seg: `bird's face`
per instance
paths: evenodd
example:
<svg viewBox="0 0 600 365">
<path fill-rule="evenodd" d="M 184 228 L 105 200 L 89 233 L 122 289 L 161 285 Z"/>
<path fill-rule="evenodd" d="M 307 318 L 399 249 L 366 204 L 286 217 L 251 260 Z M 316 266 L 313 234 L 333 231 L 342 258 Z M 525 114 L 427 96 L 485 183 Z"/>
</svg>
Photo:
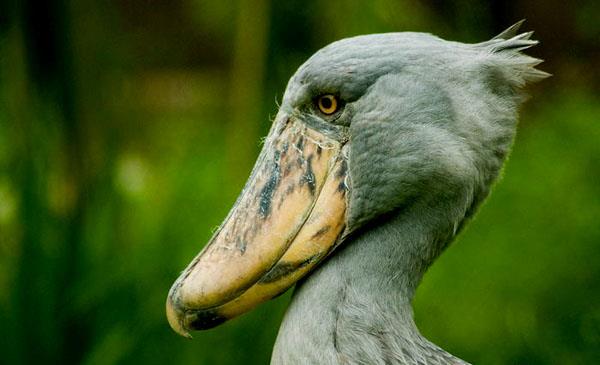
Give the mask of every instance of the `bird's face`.
<svg viewBox="0 0 600 365">
<path fill-rule="evenodd" d="M 500 128 L 488 126 L 482 118 L 471 117 L 478 112 L 487 113 L 481 106 L 495 100 L 492 96 L 484 100 L 486 75 L 474 74 L 475 69 L 466 56 L 477 52 L 464 45 L 444 41 L 428 34 L 396 33 L 356 37 L 336 42 L 321 50 L 300 67 L 289 83 L 279 111 L 249 180 L 228 216 L 207 245 L 189 265 L 172 287 L 167 300 L 167 316 L 174 331 L 187 336 L 188 330 L 210 328 L 251 309 L 258 304 L 282 293 L 313 269 L 352 233 L 366 223 L 419 201 L 426 204 L 457 198 L 465 202 L 451 215 L 461 221 L 473 202 L 497 172 L 512 137 L 513 125 Z M 474 96 L 472 103 L 461 104 L 468 96 Z"/>
</svg>

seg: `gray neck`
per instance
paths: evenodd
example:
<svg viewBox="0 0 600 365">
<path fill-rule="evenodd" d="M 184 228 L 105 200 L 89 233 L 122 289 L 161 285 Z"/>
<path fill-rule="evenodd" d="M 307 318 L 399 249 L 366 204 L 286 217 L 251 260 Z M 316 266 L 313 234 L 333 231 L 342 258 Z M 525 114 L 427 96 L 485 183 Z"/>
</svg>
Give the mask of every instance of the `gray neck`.
<svg viewBox="0 0 600 365">
<path fill-rule="evenodd" d="M 411 302 L 415 290 L 429 264 L 438 254 L 430 252 L 437 242 L 441 242 L 441 247 L 451 239 L 451 234 L 432 231 L 426 227 L 439 227 L 439 223 L 419 221 L 411 218 L 414 214 L 404 212 L 389 219 L 386 223 L 367 229 L 344 243 L 333 256 L 298 286 L 279 331 L 272 358 L 272 364 L 463 364 L 464 362 L 447 353 L 421 336 L 414 323 Z"/>
</svg>

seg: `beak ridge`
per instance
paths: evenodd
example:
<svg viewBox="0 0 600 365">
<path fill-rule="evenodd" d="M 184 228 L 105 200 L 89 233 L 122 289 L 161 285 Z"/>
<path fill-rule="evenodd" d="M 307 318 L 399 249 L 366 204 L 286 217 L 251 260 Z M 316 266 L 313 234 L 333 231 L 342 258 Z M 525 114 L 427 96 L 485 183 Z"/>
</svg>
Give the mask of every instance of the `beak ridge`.
<svg viewBox="0 0 600 365">
<path fill-rule="evenodd" d="M 184 337 L 190 337 L 188 329 L 208 329 L 244 312 L 260 303 L 282 293 L 308 272 L 335 247 L 345 226 L 346 198 L 346 157 L 342 143 L 311 128 L 301 121 L 288 118 L 278 118 L 272 129 L 246 186 L 225 221 L 207 245 L 180 276 L 171 289 L 166 304 L 167 317 L 172 328 Z"/>
</svg>

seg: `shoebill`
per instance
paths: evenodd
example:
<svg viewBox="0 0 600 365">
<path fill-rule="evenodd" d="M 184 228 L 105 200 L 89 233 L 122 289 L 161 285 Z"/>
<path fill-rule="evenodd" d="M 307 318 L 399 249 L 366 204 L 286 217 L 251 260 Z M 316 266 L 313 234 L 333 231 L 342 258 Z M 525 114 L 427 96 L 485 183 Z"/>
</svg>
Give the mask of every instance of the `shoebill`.
<svg viewBox="0 0 600 365">
<path fill-rule="evenodd" d="M 237 201 L 214 236 L 174 283 L 167 298 L 167 319 L 174 330 L 185 337 L 192 330 L 210 329 L 297 285 L 281 325 L 272 356 L 272 364 L 465 364 L 423 337 L 414 324 L 411 300 L 426 270 L 455 237 L 488 194 L 512 145 L 517 119 L 517 108 L 524 99 L 521 90 L 525 84 L 548 76 L 534 67 L 542 61 L 525 55 L 521 51 L 536 44 L 529 33 L 517 34 L 519 23 L 489 41 L 473 44 L 451 42 L 423 33 L 393 33 L 358 36 L 334 42 L 310 57 L 290 79 L 278 112 L 251 175 Z"/>
</svg>

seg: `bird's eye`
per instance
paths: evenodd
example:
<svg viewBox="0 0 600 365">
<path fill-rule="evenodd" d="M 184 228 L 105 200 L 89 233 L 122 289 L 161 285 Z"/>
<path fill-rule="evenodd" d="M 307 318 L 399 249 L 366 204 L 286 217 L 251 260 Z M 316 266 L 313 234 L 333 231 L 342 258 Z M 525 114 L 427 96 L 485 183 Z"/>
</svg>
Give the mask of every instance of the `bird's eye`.
<svg viewBox="0 0 600 365">
<path fill-rule="evenodd" d="M 322 113 L 326 115 L 330 115 L 338 111 L 339 107 L 339 103 L 337 97 L 333 95 L 329 94 L 325 94 L 318 97 L 317 101 L 317 105 L 319 109 Z"/>
</svg>

